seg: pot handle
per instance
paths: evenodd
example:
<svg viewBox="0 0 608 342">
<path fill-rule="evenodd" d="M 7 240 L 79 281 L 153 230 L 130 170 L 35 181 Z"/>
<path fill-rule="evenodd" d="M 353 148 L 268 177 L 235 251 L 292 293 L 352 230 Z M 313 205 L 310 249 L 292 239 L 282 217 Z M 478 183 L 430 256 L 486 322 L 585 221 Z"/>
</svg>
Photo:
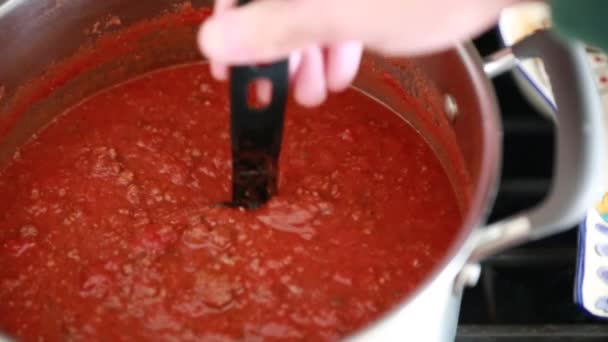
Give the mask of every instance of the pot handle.
<svg viewBox="0 0 608 342">
<path fill-rule="evenodd" d="M 551 32 L 542 30 L 536 32 L 510 47 L 493 54 L 487 59 L 484 69 L 489 76 L 495 76 L 511 69 L 518 64 L 518 59 L 541 58 L 551 82 L 557 109 L 555 113 L 556 136 L 556 154 L 552 187 L 547 198 L 537 207 L 490 225 L 484 229 L 479 230 L 469 262 L 475 263 L 502 250 L 527 241 L 538 239 L 563 231 L 576 225 L 582 221 L 593 200 L 599 198 L 603 177 L 601 168 L 604 156 L 604 133 L 602 123 L 603 111 L 599 95 L 591 69 L 586 60 L 584 47 L 577 43 L 566 43 Z"/>
</svg>

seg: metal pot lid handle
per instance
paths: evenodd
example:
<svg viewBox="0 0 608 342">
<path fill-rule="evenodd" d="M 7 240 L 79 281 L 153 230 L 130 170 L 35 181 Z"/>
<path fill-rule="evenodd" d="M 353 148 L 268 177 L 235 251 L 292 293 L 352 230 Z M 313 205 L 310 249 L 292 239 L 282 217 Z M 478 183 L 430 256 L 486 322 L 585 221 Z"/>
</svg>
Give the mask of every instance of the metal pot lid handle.
<svg viewBox="0 0 608 342">
<path fill-rule="evenodd" d="M 499 51 L 488 58 L 484 67 L 487 74 L 492 77 L 511 70 L 520 60 L 537 57 L 542 59 L 551 82 L 557 108 L 555 113 L 556 123 L 555 161 L 552 187 L 547 198 L 537 207 L 500 221 L 478 231 L 475 237 L 475 245 L 469 259 L 469 263 L 474 264 L 487 257 L 512 246 L 558 233 L 576 225 L 584 219 L 587 210 L 600 195 L 599 191 L 604 180 L 602 169 L 604 156 L 604 146 L 603 109 L 591 69 L 587 62 L 584 47 L 577 43 L 566 43 L 549 31 L 542 30 L 534 33 L 509 48 Z"/>
</svg>

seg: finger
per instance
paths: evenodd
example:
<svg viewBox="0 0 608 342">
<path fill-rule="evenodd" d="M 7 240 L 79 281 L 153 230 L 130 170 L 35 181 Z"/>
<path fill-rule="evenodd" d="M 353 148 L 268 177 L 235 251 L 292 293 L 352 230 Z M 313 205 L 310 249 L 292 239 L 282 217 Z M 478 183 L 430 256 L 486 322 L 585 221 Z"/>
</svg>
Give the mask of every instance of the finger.
<svg viewBox="0 0 608 342">
<path fill-rule="evenodd" d="M 306 107 L 313 107 L 322 103 L 327 98 L 327 91 L 325 79 L 323 56 L 321 49 L 317 47 L 311 47 L 303 51 L 301 64 L 295 78 L 294 95 L 297 102 Z"/>
<path fill-rule="evenodd" d="M 210 70 L 213 77 L 217 80 L 222 81 L 226 81 L 228 78 L 228 66 L 225 64 L 214 60 L 210 60 Z M 214 15 L 219 15 L 223 13 L 236 5 L 237 0 L 216 0 L 214 4 Z"/>
<path fill-rule="evenodd" d="M 226 81 L 228 78 L 228 66 L 225 64 L 219 62 L 215 62 L 211 61 L 210 64 L 210 68 L 211 74 L 216 80 L 221 81 Z"/>
<path fill-rule="evenodd" d="M 362 56 L 363 46 L 361 42 L 355 41 L 350 42 L 331 44 L 328 48 L 326 63 L 326 71 L 327 87 L 330 91 L 337 92 L 343 91 L 351 84 L 356 76 Z"/>
<path fill-rule="evenodd" d="M 309 46 L 331 40 L 333 27 L 340 27 L 332 20 L 322 18 L 328 15 L 318 9 L 328 7 L 326 1 L 316 0 L 296 1 L 274 0 L 266 0 L 252 3 L 241 8 L 231 10 L 220 15 L 209 18 L 203 25 L 199 34 L 198 40 L 203 53 L 210 58 L 231 64 L 266 63 L 279 59 L 287 57 L 291 52 Z M 322 20 L 322 24 L 318 25 L 317 20 Z"/>
</svg>

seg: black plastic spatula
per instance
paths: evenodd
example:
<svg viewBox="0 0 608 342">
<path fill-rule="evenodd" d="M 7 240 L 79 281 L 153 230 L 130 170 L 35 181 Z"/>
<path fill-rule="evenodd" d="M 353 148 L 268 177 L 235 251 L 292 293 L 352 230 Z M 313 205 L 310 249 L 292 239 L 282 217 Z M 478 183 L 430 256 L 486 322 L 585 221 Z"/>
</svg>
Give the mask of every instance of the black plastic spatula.
<svg viewBox="0 0 608 342">
<path fill-rule="evenodd" d="M 277 191 L 278 169 L 278 162 L 281 146 L 284 121 L 284 114 L 288 89 L 288 62 L 286 60 L 261 66 L 239 66 L 231 68 L 230 85 L 231 119 L 232 169 L 232 199 L 231 206 L 252 209 L 258 208 L 269 200 Z M 262 109 L 250 107 L 248 99 L 250 84 L 255 81 L 262 79 L 272 82 L 272 96 L 269 104 Z M 244 5 L 251 0 L 239 0 L 239 5 Z"/>
</svg>

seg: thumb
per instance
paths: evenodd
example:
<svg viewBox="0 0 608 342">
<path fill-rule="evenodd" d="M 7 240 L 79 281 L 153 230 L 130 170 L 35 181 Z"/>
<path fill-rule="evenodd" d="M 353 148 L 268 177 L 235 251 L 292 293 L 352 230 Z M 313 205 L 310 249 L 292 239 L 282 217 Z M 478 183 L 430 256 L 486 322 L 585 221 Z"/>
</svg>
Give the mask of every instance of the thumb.
<svg viewBox="0 0 608 342">
<path fill-rule="evenodd" d="M 228 64 L 267 63 L 287 56 L 292 52 L 311 45 L 327 42 L 338 33 L 329 25 L 332 21 L 321 17 L 328 16 L 318 9 L 324 7 L 322 0 L 291 1 L 281 0 L 266 0 L 254 2 L 242 7 L 232 9 L 211 17 L 204 22 L 198 36 L 199 44 L 203 52 L 209 59 L 218 60 Z"/>
</svg>

